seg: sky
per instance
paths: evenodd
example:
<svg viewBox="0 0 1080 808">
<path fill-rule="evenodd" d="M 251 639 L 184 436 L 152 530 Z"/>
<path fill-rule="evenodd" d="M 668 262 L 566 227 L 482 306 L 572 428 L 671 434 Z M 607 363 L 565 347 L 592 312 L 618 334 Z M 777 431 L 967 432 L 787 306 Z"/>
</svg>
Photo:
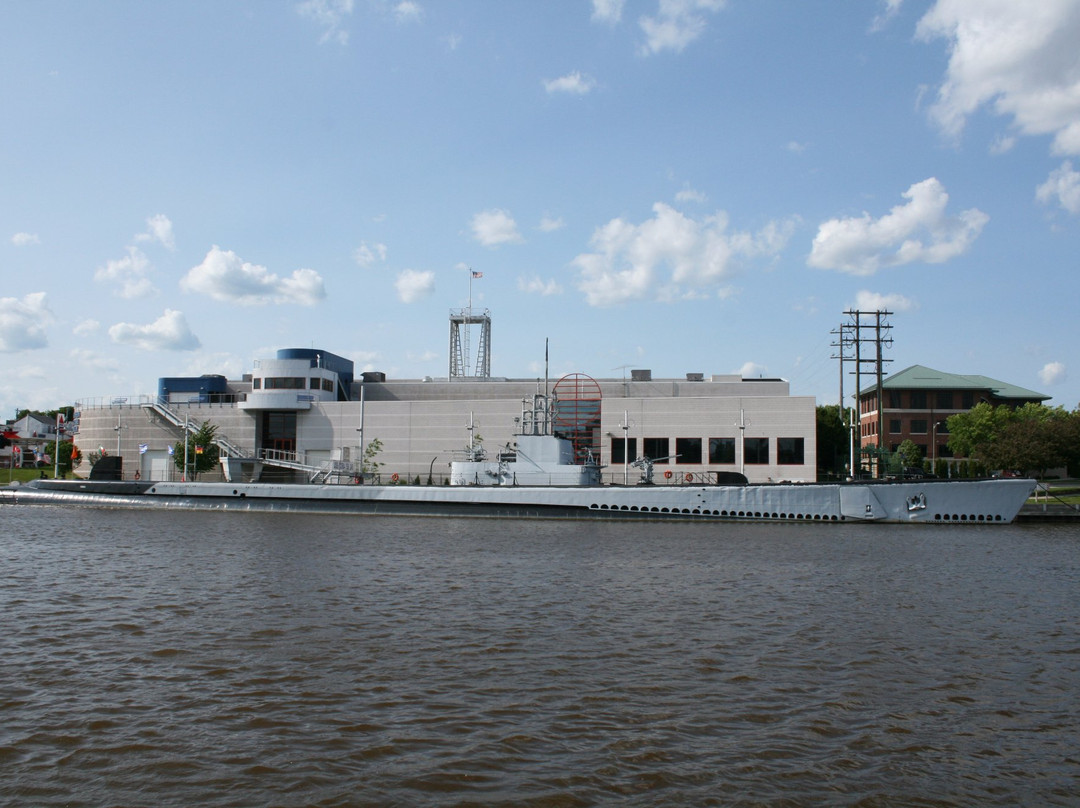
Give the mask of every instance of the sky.
<svg viewBox="0 0 1080 808">
<path fill-rule="evenodd" d="M 542 376 L 547 340 L 552 379 L 568 372 L 613 379 L 647 367 L 657 379 L 693 372 L 786 378 L 792 393 L 836 404 L 841 377 L 836 340 L 849 310 L 890 311 L 886 373 L 919 364 L 952 373 L 984 375 L 1042 393 L 1070 411 L 1080 406 L 1077 269 L 1080 241 L 1080 0 L 829 0 L 553 0 L 542 2 L 475 0 L 55 0 L 0 5 L 0 414 L 157 392 L 158 377 L 219 373 L 235 379 L 283 346 L 323 348 L 394 379 L 448 375 L 448 312 L 470 306 L 492 314 L 491 374 L 515 379 Z"/>
</svg>

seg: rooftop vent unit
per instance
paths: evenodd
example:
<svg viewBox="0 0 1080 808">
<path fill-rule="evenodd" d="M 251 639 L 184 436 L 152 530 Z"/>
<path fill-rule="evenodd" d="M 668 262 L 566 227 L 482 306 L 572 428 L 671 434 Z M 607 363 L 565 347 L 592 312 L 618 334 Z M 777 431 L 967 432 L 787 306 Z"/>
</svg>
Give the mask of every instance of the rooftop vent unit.
<svg viewBox="0 0 1080 808">
<path fill-rule="evenodd" d="M 688 372 L 686 375 L 686 380 L 692 382 L 700 382 L 704 381 L 704 374 L 699 372 Z"/>
<path fill-rule="evenodd" d="M 631 381 L 640 382 L 652 381 L 652 373 L 651 369 L 633 369 L 631 372 Z"/>
</svg>

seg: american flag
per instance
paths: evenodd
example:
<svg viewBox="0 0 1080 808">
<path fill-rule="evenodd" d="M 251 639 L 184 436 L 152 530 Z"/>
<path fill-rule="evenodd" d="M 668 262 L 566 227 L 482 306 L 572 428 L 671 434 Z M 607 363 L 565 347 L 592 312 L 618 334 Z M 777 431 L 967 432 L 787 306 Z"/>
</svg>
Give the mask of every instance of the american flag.
<svg viewBox="0 0 1080 808">
<path fill-rule="evenodd" d="M 477 279 L 481 278 L 483 277 L 483 273 L 479 271 L 472 271 L 472 278 Z"/>
</svg>

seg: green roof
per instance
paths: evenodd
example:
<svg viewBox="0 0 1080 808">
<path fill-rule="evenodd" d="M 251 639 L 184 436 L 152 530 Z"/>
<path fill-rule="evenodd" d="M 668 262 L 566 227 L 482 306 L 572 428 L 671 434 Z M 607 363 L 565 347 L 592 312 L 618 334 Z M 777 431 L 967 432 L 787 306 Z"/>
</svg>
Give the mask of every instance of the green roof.
<svg viewBox="0 0 1080 808">
<path fill-rule="evenodd" d="M 1047 400 L 1052 396 L 1043 394 L 985 376 L 977 375 L 947 373 L 919 365 L 913 365 L 883 380 L 883 389 L 957 390 L 990 390 L 995 397 L 1004 399 Z M 874 391 L 876 384 L 863 388 L 863 393 Z"/>
</svg>

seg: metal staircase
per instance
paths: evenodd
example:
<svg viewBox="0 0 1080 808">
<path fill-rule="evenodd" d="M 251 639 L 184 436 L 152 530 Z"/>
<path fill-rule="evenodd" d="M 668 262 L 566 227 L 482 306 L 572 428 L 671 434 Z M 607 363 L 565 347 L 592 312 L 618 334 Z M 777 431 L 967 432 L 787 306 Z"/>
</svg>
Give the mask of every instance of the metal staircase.
<svg viewBox="0 0 1080 808">
<path fill-rule="evenodd" d="M 179 414 L 172 410 L 164 400 L 159 397 L 141 404 L 142 408 L 147 411 L 155 414 L 174 427 L 180 429 L 183 437 L 185 429 L 189 435 L 197 432 L 197 426 L 191 423 L 190 419 L 181 418 Z M 253 456 L 253 452 L 247 451 L 231 441 L 225 436 L 218 434 L 214 441 L 223 457 L 244 458 Z"/>
</svg>

